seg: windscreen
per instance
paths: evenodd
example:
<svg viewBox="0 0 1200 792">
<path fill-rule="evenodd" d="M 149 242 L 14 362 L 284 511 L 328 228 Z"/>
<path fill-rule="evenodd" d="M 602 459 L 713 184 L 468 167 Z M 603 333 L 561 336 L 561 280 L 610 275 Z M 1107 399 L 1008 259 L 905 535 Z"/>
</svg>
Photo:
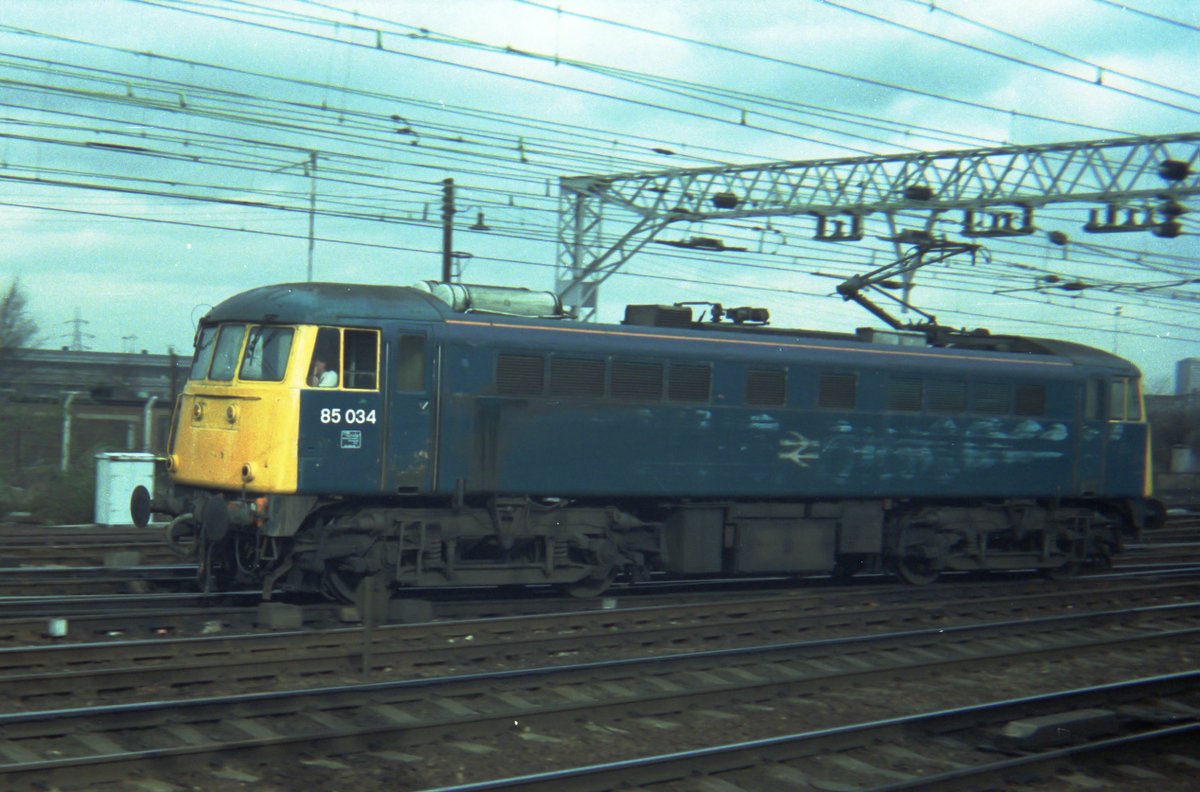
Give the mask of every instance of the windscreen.
<svg viewBox="0 0 1200 792">
<path fill-rule="evenodd" d="M 205 379 L 212 361 L 214 346 L 218 328 L 214 326 L 208 326 L 203 328 L 199 335 L 193 360 L 188 379 L 196 380 Z"/>
<path fill-rule="evenodd" d="M 254 326 L 250 330 L 238 379 L 254 381 L 281 381 L 285 376 L 294 333 L 293 328 L 287 327 Z"/>
</svg>

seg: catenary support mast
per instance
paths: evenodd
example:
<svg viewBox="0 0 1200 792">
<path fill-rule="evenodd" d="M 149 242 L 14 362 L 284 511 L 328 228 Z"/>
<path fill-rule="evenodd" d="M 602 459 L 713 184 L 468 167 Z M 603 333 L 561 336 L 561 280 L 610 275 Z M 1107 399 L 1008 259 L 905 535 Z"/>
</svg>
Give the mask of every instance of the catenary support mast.
<svg viewBox="0 0 1200 792">
<path fill-rule="evenodd" d="M 1196 133 L 1039 145 L 672 170 L 617 175 L 564 177 L 560 182 L 558 294 L 583 319 L 594 317 L 599 286 L 671 223 L 756 217 L 811 215 L 815 218 L 814 240 L 851 242 L 862 238 L 864 218 L 876 213 L 962 211 L 963 236 L 975 238 L 1033 234 L 1036 208 L 1053 203 L 1074 202 L 1094 205 L 1085 232 L 1148 230 L 1165 237 L 1179 234 L 1179 199 L 1200 192 L 1200 134 Z M 1161 202 L 1151 215 L 1134 215 L 1125 205 L 1144 198 Z M 1016 212 L 999 212 L 1001 207 L 1016 208 Z"/>
</svg>

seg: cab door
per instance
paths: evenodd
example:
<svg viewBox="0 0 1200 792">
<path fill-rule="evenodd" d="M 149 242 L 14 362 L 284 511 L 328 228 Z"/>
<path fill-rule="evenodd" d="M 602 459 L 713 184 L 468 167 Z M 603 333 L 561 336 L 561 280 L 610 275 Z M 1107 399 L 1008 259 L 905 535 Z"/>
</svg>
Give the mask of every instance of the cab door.
<svg viewBox="0 0 1200 792">
<path fill-rule="evenodd" d="M 1103 377 L 1092 376 L 1085 382 L 1080 414 L 1080 430 L 1077 434 L 1075 477 L 1075 493 L 1079 495 L 1091 495 L 1101 491 L 1104 482 L 1107 440 L 1109 432 L 1107 398 L 1107 382 Z"/>
<path fill-rule="evenodd" d="M 1148 425 L 1145 421 L 1139 379 L 1131 376 L 1115 376 L 1109 382 L 1109 428 L 1107 434 L 1104 491 L 1106 495 L 1122 497 L 1141 497 L 1149 494 L 1150 439 Z"/>
<path fill-rule="evenodd" d="M 383 449 L 384 407 L 381 397 L 380 356 L 380 331 L 376 329 L 321 327 L 318 332 L 300 400 L 300 436 L 297 480 L 299 492 L 310 494 L 365 494 L 378 492 Z"/>
<path fill-rule="evenodd" d="M 425 331 L 404 328 L 389 340 L 390 377 L 387 383 L 388 416 L 387 449 L 385 468 L 385 490 L 397 494 L 414 494 L 431 492 L 434 486 L 434 430 L 436 418 L 436 372 L 431 353 L 432 345 Z"/>
</svg>

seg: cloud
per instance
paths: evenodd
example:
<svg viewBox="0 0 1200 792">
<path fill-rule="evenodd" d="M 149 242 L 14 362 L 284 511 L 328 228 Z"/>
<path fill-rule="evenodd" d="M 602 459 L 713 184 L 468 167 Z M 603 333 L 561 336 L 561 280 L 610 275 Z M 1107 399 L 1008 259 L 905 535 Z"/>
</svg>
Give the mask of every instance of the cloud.
<svg viewBox="0 0 1200 792">
<path fill-rule="evenodd" d="M 1007 142 L 1042 142 L 1107 136 L 1106 128 L 1150 134 L 1191 130 L 1196 116 L 948 45 L 817 2 L 562 2 L 563 13 L 517 2 L 460 0 L 342 3 L 343 14 L 308 5 L 285 8 L 337 23 L 293 22 L 286 15 L 244 16 L 233 4 L 212 19 L 206 6 L 158 8 L 123 2 L 92 3 L 84 16 L 67 4 L 20 2 L 6 6 L 6 22 L 39 35 L 0 34 L 0 99 L 7 122 L 0 143 L 0 175 L 6 178 L 0 221 L 0 256 L 30 289 L 31 306 L 43 326 L 60 327 L 79 306 L 100 349 L 118 349 L 131 333 L 153 351 L 188 346 L 197 308 L 251 286 L 306 277 L 309 191 L 316 187 L 314 275 L 317 279 L 404 283 L 439 276 L 441 179 L 455 178 L 462 212 L 455 240 L 471 279 L 554 288 L 559 175 L 645 171 L 710 163 L 808 159 Z M 1173 358 L 1200 354 L 1193 306 L 1133 293 L 1086 291 L 1076 297 L 990 294 L 1034 283 L 1022 266 L 1130 283 L 1166 282 L 1195 262 L 1196 238 L 1090 237 L 1083 234 L 1084 208 L 1039 212 L 1039 224 L 1071 233 L 1067 259 L 1041 235 L 1013 243 L 985 241 L 994 262 L 972 281 L 968 267 L 929 269 L 916 276 L 921 305 L 957 324 L 979 324 L 1112 346 L 1112 310 L 1121 304 L 1121 347 L 1156 372 L 1168 372 Z M 744 254 L 679 259 L 671 248 L 651 244 L 601 289 L 604 316 L 617 319 L 623 303 L 698 299 L 768 305 L 780 324 L 817 322 L 822 329 L 846 330 L 871 318 L 828 293 L 836 281 L 812 273 L 864 273 L 896 253 L 881 222 L 862 244 L 817 245 L 812 217 L 772 219 L 786 243 L 761 254 L 754 246 L 765 220 L 672 227 L 672 235 L 713 235 L 754 249 Z M 959 13 L 1107 67 L 1185 87 L 1196 62 L 1192 33 L 1090 1 L 923 4 L 837 1 L 932 32 L 1088 77 L 1089 68 L 961 23 L 945 12 Z M 224 204 L 47 185 L 52 180 L 220 198 Z M 567 66 L 568 58 L 660 78 L 653 86 Z M 780 61 L 912 87 L 924 96 L 798 68 Z M 766 56 L 749 57 L 634 29 L 648 28 Z M 1196 22 L 1194 4 L 1165 2 L 1154 12 Z M 1174 305 L 1170 332 L 1192 341 L 1157 341 L 1158 316 Z M 626 22 L 617 28 L 572 16 L 573 10 Z M 957 235 L 961 219 L 947 214 L 934 227 Z M 1106 71 L 1104 84 L 1151 91 Z M 942 94 L 995 108 L 973 108 L 927 95 Z M 493 232 L 468 231 L 481 210 Z M 1035 114 L 1091 125 L 1079 128 L 1033 118 Z M 292 211 L 257 209 L 237 202 L 285 205 Z M 550 56 L 539 60 L 502 51 L 508 47 Z M 316 179 L 306 169 L 310 151 L 319 152 Z M 139 146 L 164 156 L 139 155 L 120 146 Z"/>
</svg>

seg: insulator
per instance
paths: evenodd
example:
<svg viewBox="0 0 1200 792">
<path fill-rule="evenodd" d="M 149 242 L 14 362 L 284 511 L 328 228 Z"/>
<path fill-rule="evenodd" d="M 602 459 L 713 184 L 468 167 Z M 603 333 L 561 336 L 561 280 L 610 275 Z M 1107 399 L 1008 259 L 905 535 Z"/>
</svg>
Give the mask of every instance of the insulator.
<svg viewBox="0 0 1200 792">
<path fill-rule="evenodd" d="M 711 201 L 715 208 L 727 210 L 736 208 L 740 202 L 738 196 L 731 192 L 722 192 L 714 194 Z"/>
<path fill-rule="evenodd" d="M 1182 232 L 1182 224 L 1176 221 L 1172 220 L 1163 223 L 1151 231 L 1156 237 L 1172 239 L 1178 237 Z"/>
<path fill-rule="evenodd" d="M 1169 181 L 1181 181 L 1190 175 L 1190 164 L 1184 161 L 1168 159 L 1161 163 L 1158 172 L 1161 177 Z"/>
<path fill-rule="evenodd" d="M 929 187 L 925 185 L 908 185 L 904 191 L 904 197 L 909 200 L 916 201 L 929 201 L 933 199 L 934 195 L 934 191 Z"/>
<path fill-rule="evenodd" d="M 726 312 L 727 318 L 737 324 L 748 322 L 766 324 L 769 320 L 769 311 L 765 308 L 745 307 L 729 308 Z"/>
<path fill-rule="evenodd" d="M 1158 211 L 1169 219 L 1173 219 L 1187 213 L 1187 208 L 1175 200 L 1170 200 L 1163 203 L 1158 207 Z"/>
</svg>

